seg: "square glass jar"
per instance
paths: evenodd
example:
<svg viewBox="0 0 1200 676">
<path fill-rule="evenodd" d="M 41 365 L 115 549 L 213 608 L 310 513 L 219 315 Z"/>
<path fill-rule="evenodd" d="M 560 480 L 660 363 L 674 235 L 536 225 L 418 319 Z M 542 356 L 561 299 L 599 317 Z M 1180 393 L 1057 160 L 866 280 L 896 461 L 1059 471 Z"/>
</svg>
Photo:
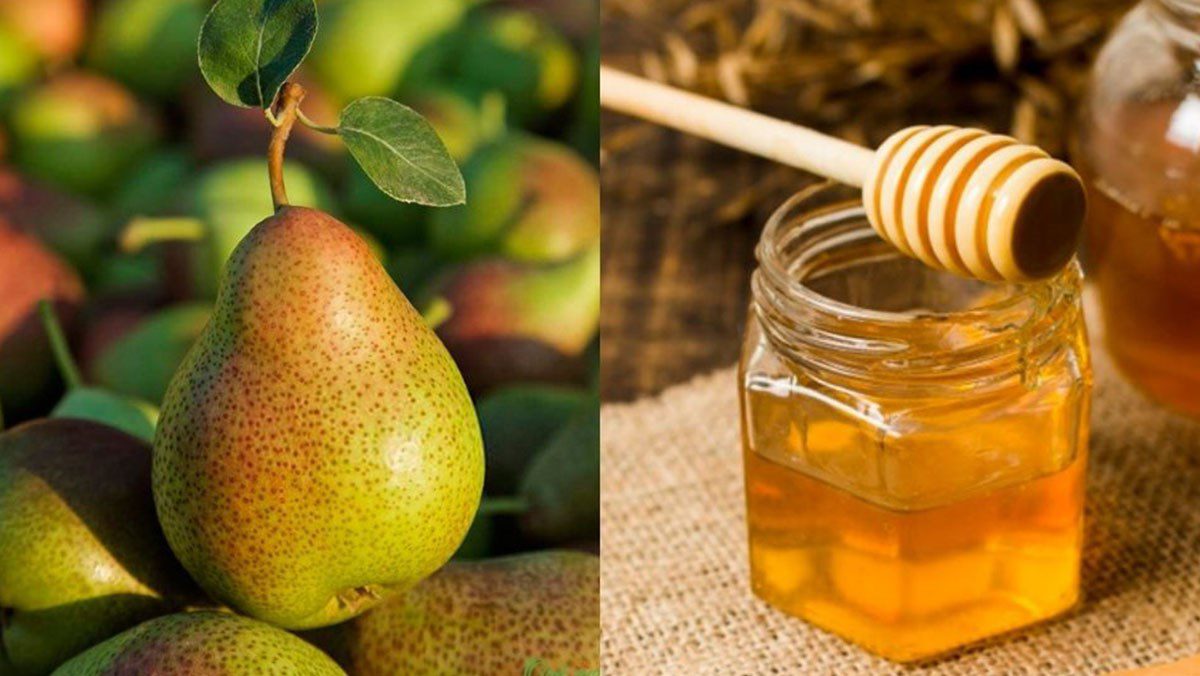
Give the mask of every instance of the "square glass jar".
<svg viewBox="0 0 1200 676">
<path fill-rule="evenodd" d="M 872 232 L 855 190 L 825 184 L 796 195 L 773 215 L 762 234 L 739 376 L 752 591 L 768 603 L 896 661 L 919 660 L 1062 613 L 1078 601 L 1091 370 L 1080 301 L 1081 275 L 1075 262 L 1053 279 L 1021 286 L 986 283 L 934 270 L 895 251 Z"/>
</svg>

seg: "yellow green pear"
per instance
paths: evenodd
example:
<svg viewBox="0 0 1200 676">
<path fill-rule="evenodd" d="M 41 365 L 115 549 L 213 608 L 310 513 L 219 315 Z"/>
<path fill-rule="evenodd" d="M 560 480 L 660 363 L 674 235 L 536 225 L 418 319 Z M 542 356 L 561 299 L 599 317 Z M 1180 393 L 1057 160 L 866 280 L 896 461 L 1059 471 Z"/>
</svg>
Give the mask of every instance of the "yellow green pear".
<svg viewBox="0 0 1200 676">
<path fill-rule="evenodd" d="M 396 597 L 348 623 L 305 634 L 355 676 L 392 676 L 396 674 L 454 674 L 458 676 L 490 676 L 496 674 L 600 674 L 599 557 L 572 551 L 547 551 L 482 561 L 452 562 L 408 593 Z"/>
<path fill-rule="evenodd" d="M 211 318 L 167 389 L 154 446 L 153 485 L 158 514 L 171 547 L 185 567 L 211 596 L 248 615 L 288 629 L 324 626 L 352 618 L 392 591 L 410 588 L 447 562 L 468 530 L 481 496 L 484 461 L 478 421 L 460 373 L 445 348 L 389 277 L 364 241 L 345 225 L 319 210 L 283 205 L 242 240 L 228 262 Z"/>
<path fill-rule="evenodd" d="M 344 672 L 327 656 L 298 638 L 270 625 L 237 615 L 213 611 L 198 611 L 163 616 L 140 624 L 78 655 L 54 672 L 54 676 L 105 676 L 123 674 L 152 674 L 156 676 L 241 676 L 251 674 L 299 676 L 344 676 Z"/>
<path fill-rule="evenodd" d="M 71 656 L 145 619 L 176 610 L 199 599 L 195 588 L 172 556 L 155 521 L 150 482 L 151 458 L 149 444 L 113 428 L 91 421 L 61 418 L 28 422 L 0 434 L 0 674 L 34 675 L 47 673 Z"/>
</svg>

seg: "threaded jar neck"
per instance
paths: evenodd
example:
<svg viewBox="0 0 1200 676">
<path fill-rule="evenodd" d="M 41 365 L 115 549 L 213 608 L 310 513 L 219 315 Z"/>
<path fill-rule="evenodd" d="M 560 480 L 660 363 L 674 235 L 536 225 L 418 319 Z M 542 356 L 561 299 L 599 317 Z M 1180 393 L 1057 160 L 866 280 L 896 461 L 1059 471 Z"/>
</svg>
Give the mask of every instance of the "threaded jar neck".
<svg viewBox="0 0 1200 676">
<path fill-rule="evenodd" d="M 1075 262 L 1053 279 L 1026 285 L 990 284 L 931 269 L 904 256 L 878 238 L 868 224 L 857 191 L 838 186 L 819 186 L 795 195 L 771 217 L 756 248 L 759 264 L 752 281 L 753 309 L 764 333 L 780 354 L 823 378 L 853 382 L 852 387 L 978 387 L 1034 372 L 1062 349 L 1070 349 L 1081 325 L 1079 305 L 1081 274 Z"/>
</svg>

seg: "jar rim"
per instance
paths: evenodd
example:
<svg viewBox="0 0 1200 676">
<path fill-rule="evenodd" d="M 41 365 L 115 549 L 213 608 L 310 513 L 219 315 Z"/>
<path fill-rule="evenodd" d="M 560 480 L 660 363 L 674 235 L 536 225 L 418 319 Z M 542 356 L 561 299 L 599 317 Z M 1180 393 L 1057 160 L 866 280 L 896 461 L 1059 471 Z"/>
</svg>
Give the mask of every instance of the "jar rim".
<svg viewBox="0 0 1200 676">
<path fill-rule="evenodd" d="M 843 187 L 832 181 L 821 181 L 796 192 L 772 212 L 762 231 L 755 253 L 759 268 L 771 277 L 776 287 L 817 310 L 841 316 L 875 323 L 910 326 L 915 322 L 943 323 L 972 320 L 1009 309 L 1026 301 L 1048 286 L 1072 280 L 1080 276 L 1077 260 L 1073 261 L 1056 275 L 1046 279 L 1022 284 L 1006 284 L 1013 291 L 991 302 L 961 310 L 925 311 L 918 313 L 884 310 L 864 307 L 832 298 L 812 288 L 804 279 L 800 279 L 789 273 L 778 251 L 780 229 L 786 225 L 799 205 L 832 190 Z M 848 199 L 830 206 L 830 215 L 845 219 L 852 215 L 866 221 L 865 207 Z M 810 222 L 820 223 L 816 219 L 810 218 Z"/>
</svg>

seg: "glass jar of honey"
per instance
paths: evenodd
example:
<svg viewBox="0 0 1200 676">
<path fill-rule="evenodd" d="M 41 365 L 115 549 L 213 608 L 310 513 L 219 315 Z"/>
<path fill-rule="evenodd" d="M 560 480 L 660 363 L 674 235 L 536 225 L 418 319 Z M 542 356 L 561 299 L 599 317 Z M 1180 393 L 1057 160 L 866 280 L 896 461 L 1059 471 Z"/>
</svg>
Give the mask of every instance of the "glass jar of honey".
<svg viewBox="0 0 1200 676">
<path fill-rule="evenodd" d="M 880 241 L 868 224 L 856 190 L 823 185 L 795 196 L 773 215 L 762 234 L 739 376 L 751 582 L 754 593 L 775 607 L 842 636 L 893 661 L 914 661 L 1064 612 L 1078 600 L 1091 371 L 1080 302 L 1081 273 L 1075 262 L 1051 280 L 1027 285 L 990 284 L 930 269 Z"/>
<path fill-rule="evenodd" d="M 1144 0 L 1122 20 L 1098 55 L 1082 110 L 1081 124 L 1073 146 L 1073 158 L 1089 189 L 1085 266 L 1100 292 L 1107 346 L 1124 375 L 1136 386 L 1161 403 L 1191 415 L 1200 415 L 1200 84 L 1200 0 Z"/>
</svg>

